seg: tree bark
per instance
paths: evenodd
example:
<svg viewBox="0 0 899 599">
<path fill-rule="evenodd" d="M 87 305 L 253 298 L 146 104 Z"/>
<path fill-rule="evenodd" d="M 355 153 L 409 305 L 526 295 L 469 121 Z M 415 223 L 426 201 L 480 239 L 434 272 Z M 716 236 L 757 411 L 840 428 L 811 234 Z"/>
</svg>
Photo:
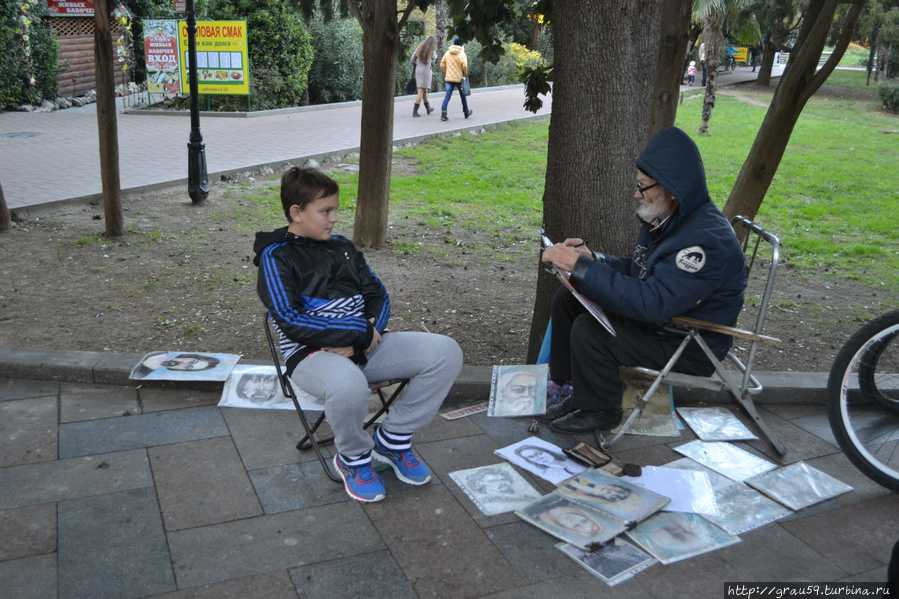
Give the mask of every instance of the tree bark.
<svg viewBox="0 0 899 599">
<path fill-rule="evenodd" d="M 645 58 L 658 56 L 662 3 L 646 3 L 630 0 L 616 3 L 615 10 L 595 10 L 593 3 L 586 0 L 567 0 L 553 5 L 554 49 L 555 60 L 552 109 L 549 132 L 545 188 L 543 198 L 545 228 L 550 239 L 559 243 L 569 236 L 588 239 L 590 249 L 618 255 L 630 255 L 639 225 L 633 211 L 633 187 L 636 175 L 635 159 L 645 145 L 652 112 L 655 60 Z M 558 284 L 540 265 L 528 351 L 528 362 L 535 361 L 546 330 L 552 296 Z"/>
<path fill-rule="evenodd" d="M 5 199 L 2 188 L 0 184 L 0 232 L 4 232 L 10 229 L 11 225 L 11 217 Z"/>
<path fill-rule="evenodd" d="M 723 15 L 713 11 L 707 18 L 704 30 L 706 34 L 706 64 L 708 75 L 702 109 L 702 121 L 698 131 L 698 135 L 708 135 L 708 125 L 711 118 L 716 99 L 719 57 L 723 46 L 723 33 L 722 29 Z"/>
<path fill-rule="evenodd" d="M 840 0 L 827 0 L 810 5 L 789 61 L 749 154 L 739 174 L 723 211 L 728 218 L 738 215 L 754 218 L 772 181 L 784 153 L 792 132 L 804 106 L 831 73 L 845 52 L 863 6 L 861 2 L 854 3 L 847 16 L 832 54 L 819 70 L 817 66 Z"/>
<path fill-rule="evenodd" d="M 655 75 L 654 99 L 647 140 L 662 128 L 674 124 L 680 95 L 681 73 L 680 69 L 688 48 L 691 47 L 689 29 L 692 5 L 690 0 L 672 0 L 662 3 L 659 54 Z"/>
<path fill-rule="evenodd" d="M 109 18 L 108 0 L 94 0 L 94 22 L 95 26 L 94 43 L 97 95 L 96 110 L 97 114 L 102 188 L 106 233 L 107 237 L 117 237 L 124 234 L 124 223 L 121 198 L 116 110 L 115 102 L 114 57 Z"/>
<path fill-rule="evenodd" d="M 364 0 L 358 9 L 353 2 L 349 4 L 363 31 L 363 60 L 364 66 L 361 115 L 361 132 L 358 191 L 353 241 L 359 247 L 380 247 L 385 242 L 387 230 L 393 141 L 394 95 L 400 29 L 412 9 L 411 3 L 398 22 L 397 0 Z"/>
<path fill-rule="evenodd" d="M 444 53 L 444 42 L 446 38 L 446 28 L 448 19 L 447 12 L 447 0 L 435 0 L 434 4 L 435 12 L 435 36 L 438 42 L 437 51 L 437 56 L 442 57 Z"/>
<path fill-rule="evenodd" d="M 775 56 L 778 48 L 769 39 L 764 42 L 764 49 L 760 63 L 759 72 L 757 79 L 757 84 L 767 87 L 770 87 Z"/>
</svg>

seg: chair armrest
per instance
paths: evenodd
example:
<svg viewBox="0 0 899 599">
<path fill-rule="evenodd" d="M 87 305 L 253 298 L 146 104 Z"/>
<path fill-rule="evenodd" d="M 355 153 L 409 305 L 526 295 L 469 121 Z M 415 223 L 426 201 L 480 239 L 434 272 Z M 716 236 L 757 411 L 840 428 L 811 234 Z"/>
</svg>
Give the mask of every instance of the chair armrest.
<svg viewBox="0 0 899 599">
<path fill-rule="evenodd" d="M 783 342 L 781 340 L 770 336 L 762 335 L 749 331 L 687 317 L 680 316 L 672 318 L 669 322 L 676 326 L 706 330 L 714 332 L 721 333 L 754 341 L 760 341 L 774 345 L 779 345 Z"/>
</svg>

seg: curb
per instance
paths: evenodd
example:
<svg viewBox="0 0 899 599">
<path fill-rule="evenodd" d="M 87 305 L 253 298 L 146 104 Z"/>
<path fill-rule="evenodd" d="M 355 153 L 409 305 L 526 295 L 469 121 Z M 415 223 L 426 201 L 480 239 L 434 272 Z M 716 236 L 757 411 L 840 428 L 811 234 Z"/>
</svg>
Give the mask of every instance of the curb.
<svg viewBox="0 0 899 599">
<path fill-rule="evenodd" d="M 186 383 L 167 381 L 133 381 L 128 378 L 132 368 L 145 354 L 103 352 L 30 350 L 0 347 L 0 378 L 48 380 L 92 384 L 170 388 L 175 389 L 222 390 L 223 382 L 196 382 Z M 765 388 L 753 401 L 758 405 L 798 404 L 813 405 L 824 405 L 826 396 L 827 373 L 809 372 L 757 372 L 756 376 Z M 489 400 L 492 366 L 473 366 L 465 365 L 446 400 L 462 403 L 478 403 Z M 676 402 L 686 405 L 705 404 L 726 404 L 734 401 L 728 393 L 689 388 L 675 387 L 673 395 Z M 268 365 L 270 361 L 263 360 L 241 359 L 241 364 Z"/>
</svg>

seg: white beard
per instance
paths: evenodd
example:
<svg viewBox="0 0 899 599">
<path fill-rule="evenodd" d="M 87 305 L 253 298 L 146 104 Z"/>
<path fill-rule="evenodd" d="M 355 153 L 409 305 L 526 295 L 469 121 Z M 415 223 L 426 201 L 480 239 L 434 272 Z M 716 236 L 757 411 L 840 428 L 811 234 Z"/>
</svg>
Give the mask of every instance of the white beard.
<svg viewBox="0 0 899 599">
<path fill-rule="evenodd" d="M 636 209 L 637 216 L 643 221 L 650 224 L 654 224 L 663 220 L 673 212 L 673 208 L 669 207 L 660 207 L 650 208 L 645 202 L 641 202 Z"/>
</svg>

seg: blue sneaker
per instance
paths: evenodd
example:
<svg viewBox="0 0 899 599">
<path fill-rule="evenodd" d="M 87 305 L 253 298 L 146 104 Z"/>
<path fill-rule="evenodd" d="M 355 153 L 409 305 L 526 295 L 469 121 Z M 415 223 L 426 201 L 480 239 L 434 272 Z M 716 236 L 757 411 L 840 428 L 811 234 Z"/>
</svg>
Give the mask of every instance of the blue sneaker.
<svg viewBox="0 0 899 599">
<path fill-rule="evenodd" d="M 414 452 L 410 449 L 403 451 L 392 451 L 381 444 L 378 437 L 374 434 L 374 449 L 372 453 L 372 459 L 391 466 L 400 480 L 410 485 L 424 485 L 430 481 L 431 475 L 427 467 L 419 460 Z"/>
<path fill-rule="evenodd" d="M 335 468 L 343 480 L 347 494 L 355 500 L 365 502 L 377 502 L 383 500 L 386 495 L 385 486 L 369 463 L 363 466 L 356 467 L 346 466 L 336 454 L 333 460 Z"/>
</svg>

